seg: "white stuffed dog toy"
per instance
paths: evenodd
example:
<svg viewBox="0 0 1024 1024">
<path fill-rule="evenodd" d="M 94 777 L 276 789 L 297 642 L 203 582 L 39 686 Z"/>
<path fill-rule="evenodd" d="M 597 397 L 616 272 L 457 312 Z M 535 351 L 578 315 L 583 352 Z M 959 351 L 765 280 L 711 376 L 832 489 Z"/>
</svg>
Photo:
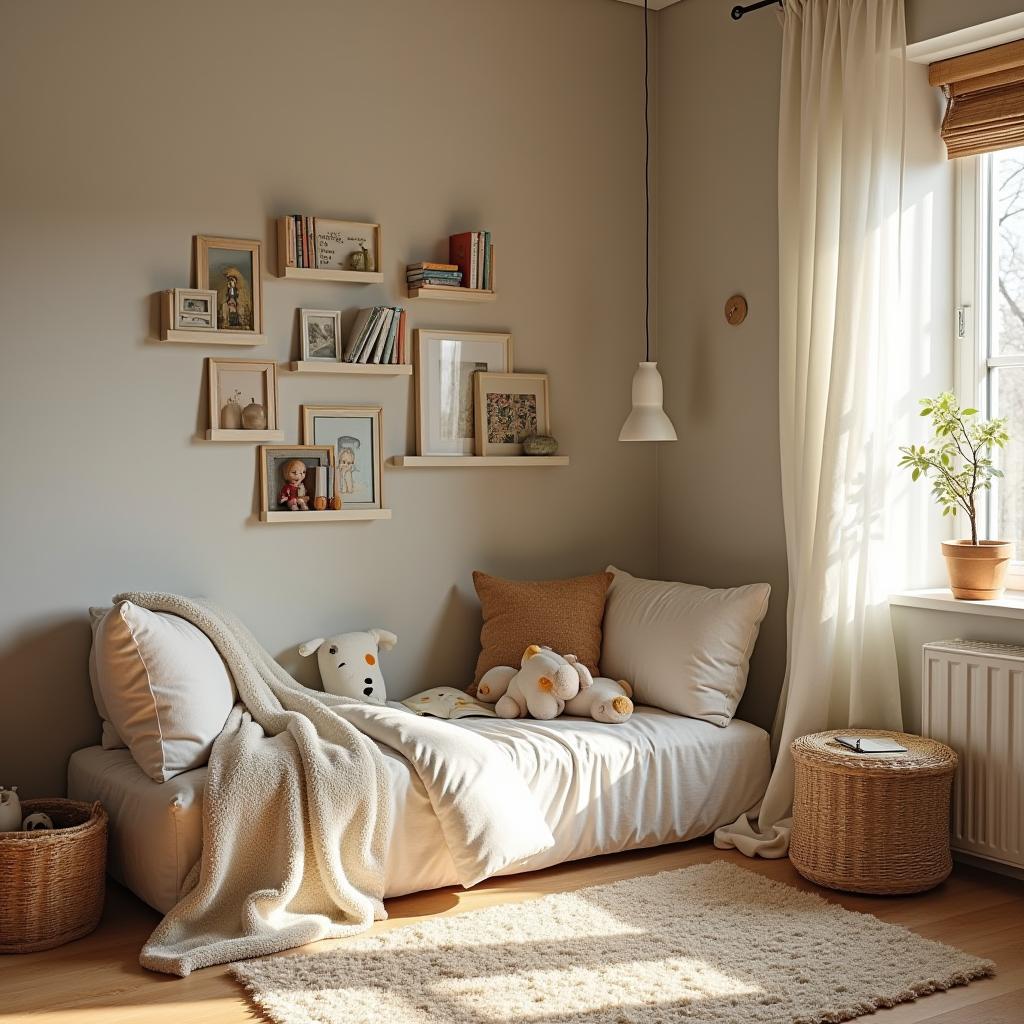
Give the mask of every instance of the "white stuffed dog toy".
<svg viewBox="0 0 1024 1024">
<path fill-rule="evenodd" d="M 327 638 L 317 638 L 302 644 L 298 649 L 299 655 L 306 657 L 316 652 L 324 690 L 329 693 L 359 699 L 373 704 L 384 705 L 387 700 L 385 683 L 379 662 L 379 650 L 391 650 L 399 640 L 394 633 L 383 629 L 374 628 L 363 632 L 350 632 Z"/>
</svg>

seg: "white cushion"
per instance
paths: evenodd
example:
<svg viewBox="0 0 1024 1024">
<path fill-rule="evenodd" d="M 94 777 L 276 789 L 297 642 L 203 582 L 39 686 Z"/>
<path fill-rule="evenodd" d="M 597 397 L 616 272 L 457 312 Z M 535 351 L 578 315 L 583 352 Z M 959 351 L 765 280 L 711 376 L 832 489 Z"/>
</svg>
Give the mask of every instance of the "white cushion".
<svg viewBox="0 0 1024 1024">
<path fill-rule="evenodd" d="M 640 579 L 609 565 L 614 577 L 608 593 L 605 615 L 601 667 L 604 676 L 628 681 L 634 688 L 633 701 L 724 726 L 729 723 L 744 692 L 750 657 L 768 604 L 770 585 L 758 584 L 718 590 L 688 584 Z"/>
<path fill-rule="evenodd" d="M 89 611 L 92 637 L 89 660 L 89 676 L 92 693 L 97 710 L 102 722 L 102 731 L 101 744 L 104 750 L 117 749 L 127 747 L 125 743 L 109 720 L 109 716 L 99 686 L 96 665 L 96 637 L 99 625 L 110 609 L 109 608 L 89 607 Z"/>
<path fill-rule="evenodd" d="M 96 632 L 95 665 L 101 709 L 127 745 L 139 767 L 158 783 L 206 763 L 213 741 L 220 732 L 235 700 L 235 689 L 229 671 L 213 644 L 198 628 L 178 616 L 146 610 L 125 600 L 110 610 L 101 621 Z"/>
</svg>

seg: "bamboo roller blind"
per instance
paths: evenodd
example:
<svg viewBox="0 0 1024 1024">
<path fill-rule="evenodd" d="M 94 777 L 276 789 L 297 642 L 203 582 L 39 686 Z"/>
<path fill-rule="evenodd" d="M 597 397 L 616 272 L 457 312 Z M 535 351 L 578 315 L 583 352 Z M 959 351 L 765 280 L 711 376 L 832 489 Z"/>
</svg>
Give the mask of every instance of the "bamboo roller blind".
<svg viewBox="0 0 1024 1024">
<path fill-rule="evenodd" d="M 1024 145 L 1024 39 L 936 62 L 929 66 L 930 85 L 942 87 L 947 97 L 947 109 L 940 128 L 949 159 Z"/>
</svg>

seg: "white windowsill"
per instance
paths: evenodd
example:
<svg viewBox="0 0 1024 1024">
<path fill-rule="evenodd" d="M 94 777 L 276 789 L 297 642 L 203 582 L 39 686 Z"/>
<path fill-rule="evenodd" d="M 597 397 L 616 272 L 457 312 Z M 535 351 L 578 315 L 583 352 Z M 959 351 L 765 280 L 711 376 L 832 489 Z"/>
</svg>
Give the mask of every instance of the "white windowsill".
<svg viewBox="0 0 1024 1024">
<path fill-rule="evenodd" d="M 1007 590 L 1001 598 L 987 601 L 973 601 L 956 599 L 946 587 L 933 589 L 909 590 L 889 596 L 890 605 L 950 612 L 982 615 L 992 617 L 1024 620 L 1024 591 L 1015 591 Z"/>
</svg>

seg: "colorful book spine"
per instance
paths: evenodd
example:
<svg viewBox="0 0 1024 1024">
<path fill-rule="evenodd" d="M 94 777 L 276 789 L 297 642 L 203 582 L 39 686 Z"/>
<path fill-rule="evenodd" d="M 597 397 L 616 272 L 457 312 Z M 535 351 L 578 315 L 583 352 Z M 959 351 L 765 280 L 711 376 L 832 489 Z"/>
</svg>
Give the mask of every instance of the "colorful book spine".
<svg viewBox="0 0 1024 1024">
<path fill-rule="evenodd" d="M 422 271 L 431 271 L 454 272 L 459 270 L 458 266 L 454 264 L 448 263 L 420 262 L 407 265 L 407 273 L 412 273 Z"/>
<path fill-rule="evenodd" d="M 400 318 L 399 329 L 394 362 L 404 365 L 407 361 L 407 314 L 405 309 L 402 309 Z"/>
<path fill-rule="evenodd" d="M 292 219 L 292 234 L 295 245 L 295 264 L 298 268 L 303 266 L 302 257 L 301 232 L 301 219 L 300 215 L 294 215 Z"/>
<path fill-rule="evenodd" d="M 476 275 L 477 252 L 474 237 L 474 232 L 464 232 L 450 236 L 449 244 L 450 248 L 449 255 L 450 262 L 456 265 L 462 274 L 462 287 L 471 287 Z"/>
<path fill-rule="evenodd" d="M 312 268 L 318 268 L 319 265 L 316 257 L 315 248 L 315 218 L 311 217 L 307 217 L 307 232 L 308 236 L 307 241 L 308 255 L 309 261 L 308 265 Z"/>
<path fill-rule="evenodd" d="M 491 268 L 491 262 L 493 251 L 493 247 L 491 243 L 491 231 L 483 231 L 483 288 L 488 290 L 492 289 Z"/>
</svg>

